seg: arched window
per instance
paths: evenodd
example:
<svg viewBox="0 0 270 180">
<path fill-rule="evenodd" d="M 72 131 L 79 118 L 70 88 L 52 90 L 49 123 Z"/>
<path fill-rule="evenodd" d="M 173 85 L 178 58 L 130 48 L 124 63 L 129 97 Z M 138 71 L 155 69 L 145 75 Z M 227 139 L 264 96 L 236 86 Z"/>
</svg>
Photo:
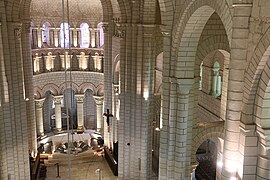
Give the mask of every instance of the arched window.
<svg viewBox="0 0 270 180">
<path fill-rule="evenodd" d="M 47 22 L 45 22 L 42 27 L 42 43 L 48 46 L 50 46 L 50 39 L 49 34 L 50 24 Z"/>
<path fill-rule="evenodd" d="M 80 47 L 84 48 L 88 48 L 90 43 L 90 38 L 89 29 L 89 25 L 86 23 L 82 23 L 80 26 L 81 34 L 81 38 Z"/>
<path fill-rule="evenodd" d="M 202 77 L 203 73 L 203 62 L 201 62 L 200 67 L 200 75 L 199 86 L 199 90 L 202 90 L 202 79 L 203 75 Z"/>
<path fill-rule="evenodd" d="M 102 26 L 102 23 L 99 23 L 98 26 L 99 40 L 99 47 L 103 47 L 104 43 L 104 34 Z"/>
<path fill-rule="evenodd" d="M 61 27 L 60 33 L 61 47 L 65 47 L 65 48 L 69 47 L 70 40 L 69 39 L 69 24 L 67 23 L 61 23 L 60 29 Z"/>
<path fill-rule="evenodd" d="M 222 83 L 220 73 L 220 66 L 218 62 L 216 62 L 214 63 L 213 72 L 213 83 L 212 90 L 213 96 L 217 97 L 221 95 L 221 85 Z"/>
</svg>

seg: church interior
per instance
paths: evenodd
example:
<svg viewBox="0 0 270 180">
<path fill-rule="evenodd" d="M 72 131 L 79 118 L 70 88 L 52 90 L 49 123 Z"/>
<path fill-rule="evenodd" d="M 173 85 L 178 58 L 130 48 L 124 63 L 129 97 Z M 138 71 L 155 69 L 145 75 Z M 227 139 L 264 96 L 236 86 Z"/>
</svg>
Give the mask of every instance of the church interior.
<svg viewBox="0 0 270 180">
<path fill-rule="evenodd" d="M 147 180 L 270 180 L 270 0 L 264 0 L 58 0 L 0 0 L 0 180 L 36 180 L 70 179 Z"/>
</svg>

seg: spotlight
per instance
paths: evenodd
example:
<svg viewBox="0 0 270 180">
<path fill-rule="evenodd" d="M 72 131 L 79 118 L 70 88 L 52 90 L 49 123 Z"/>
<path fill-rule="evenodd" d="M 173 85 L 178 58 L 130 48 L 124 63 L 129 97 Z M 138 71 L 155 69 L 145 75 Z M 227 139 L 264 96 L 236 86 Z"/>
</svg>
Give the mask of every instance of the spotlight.
<svg viewBox="0 0 270 180">
<path fill-rule="evenodd" d="M 223 162 L 222 161 L 218 161 L 217 164 L 218 167 L 222 168 L 223 164 Z"/>
</svg>

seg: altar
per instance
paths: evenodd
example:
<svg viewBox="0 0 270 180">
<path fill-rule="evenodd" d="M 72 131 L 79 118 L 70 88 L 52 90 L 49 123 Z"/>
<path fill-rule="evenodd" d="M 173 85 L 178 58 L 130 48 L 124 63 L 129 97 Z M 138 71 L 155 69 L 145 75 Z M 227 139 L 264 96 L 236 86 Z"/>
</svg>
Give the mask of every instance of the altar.
<svg viewBox="0 0 270 180">
<path fill-rule="evenodd" d="M 77 134 L 75 133 L 73 134 L 64 133 L 62 134 L 55 135 L 51 137 L 52 145 L 52 153 L 58 152 L 67 153 L 68 146 L 70 146 L 75 153 L 79 153 L 88 150 L 89 147 L 91 147 L 91 137 L 89 133 L 85 133 Z"/>
</svg>

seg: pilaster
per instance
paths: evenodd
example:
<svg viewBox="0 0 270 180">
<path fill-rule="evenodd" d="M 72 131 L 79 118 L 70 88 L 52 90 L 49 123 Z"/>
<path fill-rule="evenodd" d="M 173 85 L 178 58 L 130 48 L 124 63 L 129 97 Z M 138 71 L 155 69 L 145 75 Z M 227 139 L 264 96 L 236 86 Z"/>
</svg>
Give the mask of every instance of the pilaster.
<svg viewBox="0 0 270 180">
<path fill-rule="evenodd" d="M 113 83 L 112 76 L 112 31 L 111 24 L 103 21 L 102 26 L 104 34 L 104 49 L 106 49 L 104 56 L 104 61 L 103 59 L 104 67 L 104 110 L 109 109 L 110 113 L 112 110 L 112 81 Z M 111 139 L 110 137 L 111 135 L 108 129 L 107 123 L 104 123 L 104 140 L 105 140 L 104 144 L 107 146 L 111 145 L 113 143 L 109 140 Z M 110 121 L 110 127 L 112 127 L 112 121 Z"/>
<path fill-rule="evenodd" d="M 112 110 L 114 114 L 113 115 L 113 123 L 112 121 L 113 127 L 112 137 L 112 142 L 114 142 L 118 141 L 118 133 L 119 113 L 120 109 L 119 104 L 120 106 L 119 101 L 119 85 L 117 84 L 113 84 L 113 92 L 114 90 L 113 99 L 113 110 Z"/>
<path fill-rule="evenodd" d="M 171 57 L 170 53 L 171 45 L 171 30 L 165 26 L 160 26 L 160 30 L 162 34 L 163 38 L 163 47 L 164 51 L 163 58 L 163 70 L 162 74 L 163 78 L 162 81 L 162 85 L 163 87 L 167 87 L 169 88 L 164 88 L 161 95 L 161 115 L 162 123 L 160 131 L 160 145 L 159 152 L 160 150 L 159 157 L 159 179 L 162 180 L 167 180 L 168 178 L 168 167 L 169 163 L 168 154 L 169 153 L 168 148 L 170 137 L 169 133 L 170 131 L 169 121 L 170 117 L 169 116 L 170 110 L 171 84 L 169 76 L 170 68 Z"/>
<path fill-rule="evenodd" d="M 240 178 L 246 180 L 252 179 L 256 179 L 255 175 L 257 170 L 257 160 L 259 165 L 261 161 L 257 159 L 258 150 L 258 138 L 255 132 L 256 130 L 256 125 L 246 125 L 242 123 L 240 123 L 240 132 L 239 151 L 239 160 L 238 160 L 240 164 L 243 164 L 243 166 L 239 166 L 237 170 L 239 174 L 243 174 L 244 175 Z"/>
<path fill-rule="evenodd" d="M 252 8 L 252 4 L 248 4 L 245 2 L 235 1 L 233 5 L 232 32 L 231 48 L 230 61 L 230 65 L 232 65 L 229 70 L 227 98 L 226 120 L 225 127 L 225 136 L 224 143 L 223 160 L 222 175 L 222 179 L 227 180 L 238 177 L 241 179 L 243 177 L 242 170 L 238 168 L 243 166 L 242 158 L 241 156 L 239 147 L 240 127 L 240 123 L 241 113 L 243 105 L 242 99 L 243 95 L 244 79 L 243 75 L 247 67 L 247 49 L 244 45 L 248 44 L 249 32 L 249 27 L 250 19 Z M 241 36 L 239 36 L 239 32 L 241 32 Z M 234 97 L 239 97 L 237 99 Z"/>
</svg>

